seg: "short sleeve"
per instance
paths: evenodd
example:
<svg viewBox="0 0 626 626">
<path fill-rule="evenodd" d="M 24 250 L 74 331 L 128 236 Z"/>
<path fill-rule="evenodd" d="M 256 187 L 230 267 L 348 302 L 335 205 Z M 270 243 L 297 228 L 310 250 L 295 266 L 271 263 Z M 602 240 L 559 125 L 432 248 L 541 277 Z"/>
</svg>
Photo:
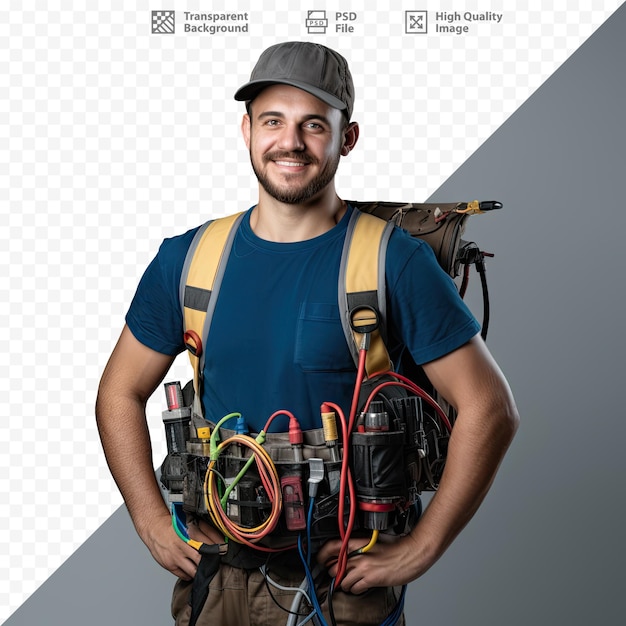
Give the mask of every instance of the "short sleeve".
<svg viewBox="0 0 626 626">
<path fill-rule="evenodd" d="M 416 363 L 423 364 L 450 353 L 468 341 L 480 331 L 480 325 L 461 298 L 453 279 L 439 266 L 434 253 L 428 244 L 399 229 L 395 229 L 390 239 L 387 252 L 386 271 L 388 311 L 388 326 L 390 330 L 390 349 L 397 352 L 406 347 Z"/>
<path fill-rule="evenodd" d="M 126 316 L 126 322 L 134 337 L 143 344 L 158 352 L 172 356 L 184 351 L 183 332 L 183 322 L 179 296 L 179 284 L 185 257 L 197 228 L 179 236 L 164 240 L 156 256 L 148 266 L 140 281 Z"/>
</svg>

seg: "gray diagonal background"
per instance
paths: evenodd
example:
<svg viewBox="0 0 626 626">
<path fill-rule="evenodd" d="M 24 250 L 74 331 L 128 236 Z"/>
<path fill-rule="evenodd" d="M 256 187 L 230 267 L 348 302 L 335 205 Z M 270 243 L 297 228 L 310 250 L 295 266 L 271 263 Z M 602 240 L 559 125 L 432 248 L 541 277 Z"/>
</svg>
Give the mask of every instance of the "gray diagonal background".
<svg viewBox="0 0 626 626">
<path fill-rule="evenodd" d="M 626 7 L 621 7 L 432 197 L 433 201 L 498 198 L 506 207 L 500 214 L 472 218 L 468 235 L 497 256 L 487 266 L 493 306 L 489 345 L 513 385 L 524 423 L 484 507 L 441 561 L 408 589 L 408 625 L 550 625 L 617 624 L 623 622 L 624 505 L 626 464 L 622 448 L 626 432 L 622 399 L 625 308 L 621 273 L 624 208 L 626 82 L 624 78 Z M 135 533 L 124 508 L 120 509 L 6 622 L 7 626 L 58 626 L 129 624 L 144 626 L 167 625 L 172 577 L 155 564 Z M 471 303 L 480 310 L 475 280 Z"/>
</svg>

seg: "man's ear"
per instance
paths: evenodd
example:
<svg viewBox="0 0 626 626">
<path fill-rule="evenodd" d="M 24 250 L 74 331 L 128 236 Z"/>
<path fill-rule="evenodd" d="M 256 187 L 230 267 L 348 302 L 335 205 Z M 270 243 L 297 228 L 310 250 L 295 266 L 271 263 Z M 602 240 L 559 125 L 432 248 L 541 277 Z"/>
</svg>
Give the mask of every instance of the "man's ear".
<svg viewBox="0 0 626 626">
<path fill-rule="evenodd" d="M 359 127 L 357 122 L 351 122 L 344 131 L 344 142 L 341 151 L 341 156 L 347 156 L 356 144 L 359 136 Z"/>
<path fill-rule="evenodd" d="M 244 114 L 241 125 L 241 129 L 245 144 L 249 151 L 250 148 L 250 142 L 251 122 L 250 118 L 248 114 Z"/>
</svg>

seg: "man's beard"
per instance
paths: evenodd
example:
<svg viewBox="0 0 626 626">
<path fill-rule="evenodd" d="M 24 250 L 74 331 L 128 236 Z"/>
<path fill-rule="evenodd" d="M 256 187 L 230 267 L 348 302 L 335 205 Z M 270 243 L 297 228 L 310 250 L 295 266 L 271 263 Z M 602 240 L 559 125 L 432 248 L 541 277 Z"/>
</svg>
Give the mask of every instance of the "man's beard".
<svg viewBox="0 0 626 626">
<path fill-rule="evenodd" d="M 256 166 L 250 151 L 250 159 L 253 170 L 260 184 L 269 195 L 280 202 L 287 204 L 298 204 L 306 202 L 316 195 L 332 181 L 337 170 L 340 158 L 339 152 L 333 159 L 328 161 L 323 170 L 304 187 L 291 187 L 286 185 L 282 187 L 275 184 Z M 262 156 L 264 163 L 268 163 L 275 160 L 288 159 L 298 160 L 317 165 L 317 160 L 313 157 L 304 153 L 273 152 Z"/>
</svg>

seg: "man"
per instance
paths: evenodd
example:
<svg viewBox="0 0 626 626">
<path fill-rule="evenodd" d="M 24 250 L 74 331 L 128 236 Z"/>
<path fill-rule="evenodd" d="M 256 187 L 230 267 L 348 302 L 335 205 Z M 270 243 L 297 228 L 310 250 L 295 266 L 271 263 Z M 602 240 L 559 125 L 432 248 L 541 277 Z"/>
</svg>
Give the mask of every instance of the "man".
<svg viewBox="0 0 626 626">
<path fill-rule="evenodd" d="M 261 56 L 248 83 L 234 95 L 247 105 L 241 129 L 259 185 L 258 203 L 246 213 L 235 238 L 220 291 L 206 348 L 203 401 L 206 417 L 214 422 L 231 412 L 239 410 L 257 433 L 271 412 L 283 408 L 295 412 L 303 428 L 319 427 L 319 405 L 327 400 L 349 407 L 356 372 L 340 324 L 337 302 L 338 269 L 347 220 L 353 209 L 336 194 L 334 178 L 338 163 L 357 145 L 359 125 L 351 120 L 355 89 L 344 57 L 317 43 L 290 42 L 268 48 Z M 339 589 L 333 593 L 337 623 L 380 624 L 396 602 L 393 588 L 414 581 L 433 565 L 473 515 L 483 499 L 517 427 L 517 413 L 508 385 L 477 333 L 480 328 L 459 298 L 451 280 L 439 269 L 428 246 L 397 229 L 390 236 L 386 273 L 390 341 L 395 357 L 406 348 L 442 395 L 457 409 L 458 415 L 449 446 L 446 468 L 439 489 L 416 527 L 407 536 L 377 543 L 365 554 L 350 559 Z M 184 349 L 178 282 L 194 230 L 165 242 L 143 277 L 128 314 L 124 328 L 103 375 L 97 402 L 97 420 L 107 460 L 140 537 L 160 564 L 179 577 L 172 603 L 177 625 L 189 624 L 188 596 L 201 556 L 175 534 L 154 473 L 145 413 L 146 401 L 163 379 L 176 355 Z M 287 620 L 289 601 L 283 597 L 283 609 L 270 602 L 261 572 L 223 565 L 211 584 L 211 590 L 198 624 L 277 624 Z M 189 526 L 190 537 L 209 543 L 223 543 L 224 537 L 208 523 L 199 521 Z M 320 550 L 316 558 L 334 577 L 340 541 L 330 540 Z M 303 573 L 284 571 L 283 586 L 298 586 Z M 367 540 L 353 539 L 349 551 L 362 547 Z"/>
</svg>

